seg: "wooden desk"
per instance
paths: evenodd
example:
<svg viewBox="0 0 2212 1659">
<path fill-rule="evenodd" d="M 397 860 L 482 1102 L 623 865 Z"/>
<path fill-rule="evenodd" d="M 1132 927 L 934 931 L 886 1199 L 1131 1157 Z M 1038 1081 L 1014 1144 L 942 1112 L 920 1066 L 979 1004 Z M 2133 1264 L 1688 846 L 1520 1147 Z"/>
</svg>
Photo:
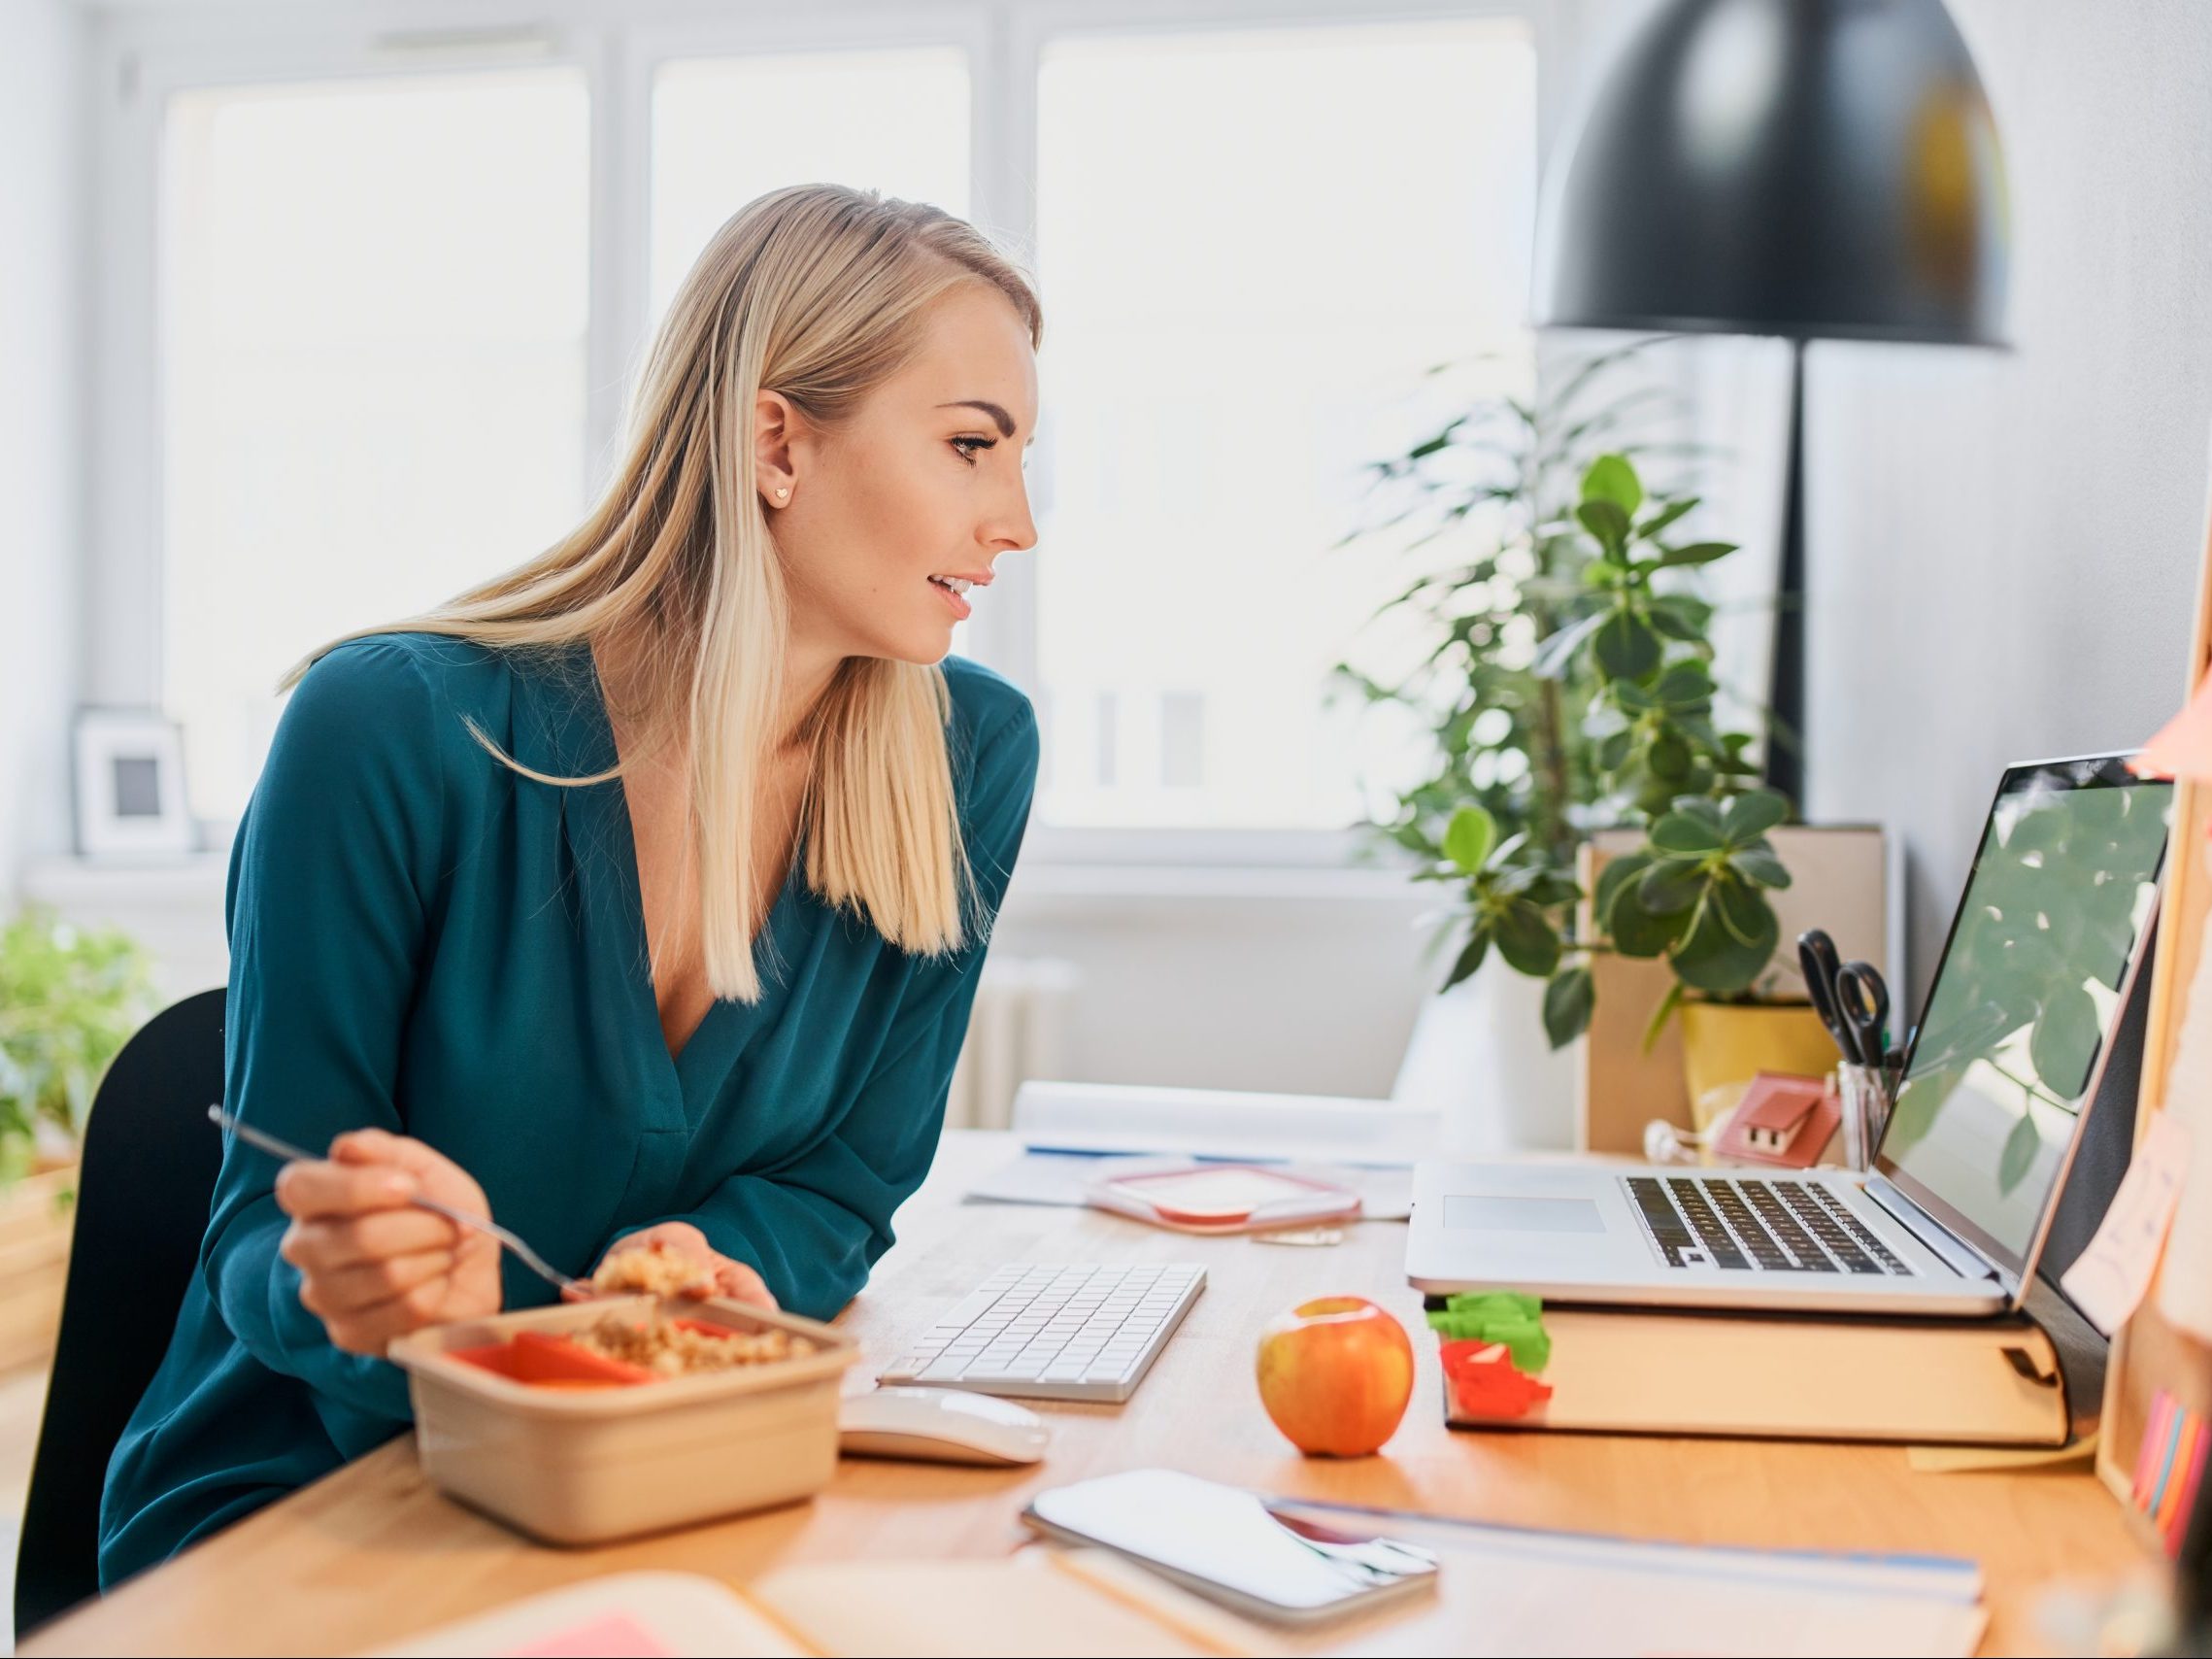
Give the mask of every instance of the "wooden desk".
<svg viewBox="0 0 2212 1659">
<path fill-rule="evenodd" d="M 1041 1405 L 1057 1430 L 1049 1461 L 1027 1472 L 854 1462 L 810 1505 L 592 1550 L 542 1548 L 439 1497 L 419 1478 L 411 1439 L 402 1438 L 49 1628 L 24 1644 L 23 1653 L 344 1653 L 378 1645 L 567 1581 L 644 1567 L 692 1571 L 736 1583 L 777 1565 L 820 1558 L 976 1556 L 1003 1553 L 1026 1535 L 1016 1516 L 1031 1489 L 1123 1469 L 1158 1465 L 1269 1490 L 1525 1524 L 1700 1542 L 1944 1552 L 1977 1557 L 1989 1580 L 1989 1653 L 2030 1649 L 2034 1595 L 2062 1578 L 2109 1578 L 2145 1561 L 2113 1500 L 2087 1474 L 1918 1474 L 1898 1447 L 1448 1432 L 1441 1426 L 1434 1342 L 1420 1339 L 1421 1301 L 1402 1281 L 1403 1225 L 1365 1223 L 1337 1247 L 1306 1248 L 1179 1236 L 1093 1211 L 958 1203 L 964 1182 L 1013 1153 L 1005 1135 L 955 1134 L 899 1222 L 901 1241 L 841 1321 L 860 1336 L 870 1362 L 883 1363 L 998 1265 L 1022 1260 L 1190 1259 L 1205 1263 L 1210 1284 L 1136 1396 L 1125 1407 Z M 1414 1330 L 1423 1371 L 1405 1422 L 1383 1457 L 1344 1462 L 1302 1459 L 1277 1435 L 1258 1405 L 1252 1377 L 1255 1336 L 1267 1319 L 1302 1299 L 1337 1291 L 1371 1295 Z"/>
</svg>

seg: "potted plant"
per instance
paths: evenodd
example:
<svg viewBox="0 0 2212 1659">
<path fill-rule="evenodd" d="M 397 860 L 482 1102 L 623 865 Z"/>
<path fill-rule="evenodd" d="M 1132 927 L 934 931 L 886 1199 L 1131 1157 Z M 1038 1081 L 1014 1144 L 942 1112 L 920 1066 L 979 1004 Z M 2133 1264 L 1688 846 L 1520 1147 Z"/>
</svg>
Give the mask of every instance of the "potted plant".
<svg viewBox="0 0 2212 1659">
<path fill-rule="evenodd" d="M 1718 1075 L 1744 1076 L 1747 1060 L 1791 1070 L 1826 1037 L 1801 1002 L 1781 1000 L 1777 921 L 1766 896 L 1792 879 L 1766 833 L 1791 816 L 1790 802 L 1758 783 L 1747 731 L 1724 730 L 1716 717 L 1710 604 L 1696 592 L 1694 571 L 1733 553 L 1733 544 L 1683 535 L 1697 499 L 1651 496 L 1625 448 L 1582 462 L 1569 500 L 1548 510 L 1545 470 L 1606 421 L 1571 409 L 1607 358 L 1568 378 L 1552 438 L 1535 413 L 1514 407 L 1525 433 L 1513 481 L 1489 486 L 1489 498 L 1517 509 L 1516 525 L 1491 554 L 1421 582 L 1388 606 L 1419 605 L 1439 631 L 1419 682 L 1391 687 L 1343 667 L 1371 700 L 1412 702 L 1435 715 L 1436 772 L 1400 796 L 1394 816 L 1372 827 L 1424 860 L 1414 879 L 1450 884 L 1459 900 L 1450 915 L 1458 948 L 1442 989 L 1465 983 L 1494 954 L 1513 973 L 1543 984 L 1541 1027 L 1556 1051 L 1587 1029 L 1597 992 L 1592 960 L 1607 953 L 1664 961 L 1671 987 L 1651 1012 L 1646 1042 L 1682 1008 L 1693 1100 Z M 1626 826 L 1640 831 L 1636 849 L 1610 862 L 1586 893 L 1577 855 L 1598 830 Z"/>
<path fill-rule="evenodd" d="M 40 1358 L 50 1348 L 65 1272 L 78 1145 L 97 1084 L 117 1052 L 151 1010 L 154 994 L 146 953 L 126 935 L 114 930 L 82 930 L 31 909 L 0 928 L 0 1371 Z"/>
</svg>

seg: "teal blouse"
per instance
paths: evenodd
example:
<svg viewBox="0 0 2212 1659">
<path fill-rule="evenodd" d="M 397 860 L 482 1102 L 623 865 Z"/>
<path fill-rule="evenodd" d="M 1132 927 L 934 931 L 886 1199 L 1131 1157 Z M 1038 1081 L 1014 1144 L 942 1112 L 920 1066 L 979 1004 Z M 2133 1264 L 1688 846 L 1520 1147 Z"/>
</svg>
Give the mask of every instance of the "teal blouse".
<svg viewBox="0 0 2212 1659">
<path fill-rule="evenodd" d="M 375 1125 L 425 1140 L 474 1174 L 497 1215 L 565 1272 L 586 1275 L 620 1236 L 667 1219 L 694 1222 L 719 1251 L 755 1267 L 785 1308 L 827 1318 L 848 1303 L 892 1239 L 891 1216 L 929 1168 L 986 948 L 982 939 L 935 960 L 909 955 L 808 891 L 796 862 L 764 926 L 762 999 L 716 1002 L 673 1060 L 657 1020 L 629 819 L 620 781 L 566 789 L 523 779 L 484 752 L 463 718 L 533 769 L 571 777 L 607 769 L 617 757 L 598 678 L 584 645 L 520 655 L 426 634 L 390 633 L 344 644 L 310 668 L 289 701 L 233 846 L 225 905 L 231 953 L 225 1061 L 227 1107 L 247 1121 L 312 1149 L 349 1129 Z M 166 1357 L 111 1458 L 101 1517 L 101 1578 L 107 1586 L 375 1447 L 411 1422 L 406 1376 L 389 1362 L 338 1351 L 298 1298 L 300 1274 L 276 1254 L 287 1221 L 274 1202 L 275 1161 L 234 1140 L 226 1146 L 199 1262 Z M 954 780 L 970 861 L 987 910 L 995 917 L 1025 829 L 1039 756 L 1028 698 L 989 668 L 948 657 Z M 542 1305 L 554 1293 L 507 1260 L 506 1305 Z"/>
</svg>

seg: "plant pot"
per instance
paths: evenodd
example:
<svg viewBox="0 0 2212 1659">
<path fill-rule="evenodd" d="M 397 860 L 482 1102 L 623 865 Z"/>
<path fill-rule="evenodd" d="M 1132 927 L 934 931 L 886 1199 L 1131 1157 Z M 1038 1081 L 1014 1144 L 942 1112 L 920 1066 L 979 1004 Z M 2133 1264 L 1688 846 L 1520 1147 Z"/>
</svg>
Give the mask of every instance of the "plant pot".
<svg viewBox="0 0 2212 1659">
<path fill-rule="evenodd" d="M 1706 1131 L 1714 1114 L 1708 1103 L 1715 1091 L 1745 1085 L 1761 1070 L 1799 1076 L 1826 1077 L 1838 1059 L 1834 1041 L 1808 1002 L 1730 1004 L 1687 999 L 1681 1006 L 1684 1071 L 1695 1130 Z"/>
<path fill-rule="evenodd" d="M 1437 1110 L 1440 1120 L 1439 1150 L 1453 1156 L 1478 1156 L 1516 1151 L 1570 1149 L 1574 1141 L 1575 1047 L 1556 1051 L 1550 1048 L 1541 1018 L 1545 982 L 1515 973 L 1501 962 L 1492 962 L 1453 989 L 1424 999 L 1393 1085 L 1392 1101 Z"/>
<path fill-rule="evenodd" d="M 0 1193 L 0 1373 L 44 1362 L 51 1353 L 57 1332 L 72 1236 L 74 1206 L 66 1201 L 76 1188 L 80 1170 L 72 1165 L 28 1175 Z"/>
</svg>

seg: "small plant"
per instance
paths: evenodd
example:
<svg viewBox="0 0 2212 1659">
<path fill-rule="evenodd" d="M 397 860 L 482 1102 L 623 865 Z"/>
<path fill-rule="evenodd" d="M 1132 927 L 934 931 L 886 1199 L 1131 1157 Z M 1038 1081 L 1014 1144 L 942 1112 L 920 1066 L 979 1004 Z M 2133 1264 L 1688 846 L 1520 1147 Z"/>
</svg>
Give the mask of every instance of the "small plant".
<svg viewBox="0 0 2212 1659">
<path fill-rule="evenodd" d="M 1601 951 L 1667 960 L 1676 981 L 1650 1022 L 1653 1038 L 1687 992 L 1721 999 L 1750 999 L 1774 954 L 1779 928 L 1765 895 L 1792 880 L 1765 835 L 1791 815 L 1787 799 L 1757 785 L 1748 732 L 1723 731 L 1716 723 L 1709 604 L 1686 583 L 1687 573 L 1736 551 L 1729 542 L 1671 539 L 1698 500 L 1653 498 L 1624 451 L 1590 459 L 1570 506 L 1545 518 L 1537 482 L 1494 490 L 1529 514 L 1519 544 L 1470 567 L 1485 608 L 1454 619 L 1424 670 L 1454 660 L 1463 664 L 1464 686 L 1436 734 L 1446 770 L 1401 800 L 1398 820 L 1379 827 L 1400 844 L 1432 856 L 1416 877 L 1459 887 L 1464 936 L 1443 990 L 1477 972 L 1493 948 L 1512 970 L 1547 980 L 1544 1024 L 1555 1048 L 1586 1031 L 1595 1000 L 1589 957 Z M 1573 869 L 1576 848 L 1598 827 L 1643 826 L 1645 845 L 1606 865 L 1591 897 L 1592 932 L 1577 933 L 1574 915 L 1584 896 Z M 1486 720 L 1494 738 L 1519 744 L 1528 758 L 1500 788 L 1495 766 L 1473 776 Z M 1450 813 L 1431 847 L 1426 823 L 1448 802 Z M 1404 698 L 1399 692 L 1363 682 L 1371 699 Z M 1525 650 L 1503 649 L 1517 630 Z"/>
<path fill-rule="evenodd" d="M 40 910 L 27 910 L 0 929 L 0 1185 L 16 1181 L 33 1166 L 42 1122 L 73 1138 L 81 1137 L 96 1085 L 117 1052 L 151 1010 L 154 994 L 148 958 L 140 945 L 117 930 L 80 930 Z"/>
</svg>

